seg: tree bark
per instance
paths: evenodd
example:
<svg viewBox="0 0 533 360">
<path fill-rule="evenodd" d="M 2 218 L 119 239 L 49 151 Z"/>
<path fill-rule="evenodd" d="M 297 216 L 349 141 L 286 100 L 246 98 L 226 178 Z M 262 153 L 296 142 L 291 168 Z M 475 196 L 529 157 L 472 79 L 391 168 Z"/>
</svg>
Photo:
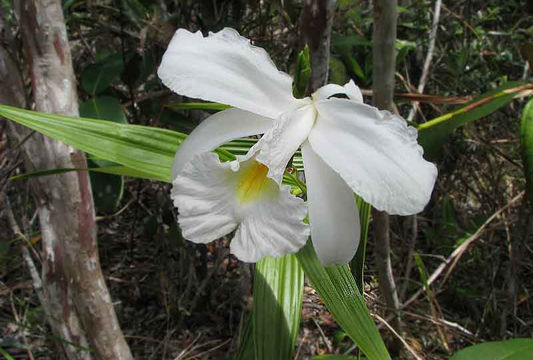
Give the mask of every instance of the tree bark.
<svg viewBox="0 0 533 360">
<path fill-rule="evenodd" d="M 72 303 L 67 295 L 71 290 L 66 279 L 57 271 L 58 275 L 54 277 L 56 281 L 47 281 L 44 287 L 41 282 L 41 289 L 34 289 L 41 294 L 40 301 L 46 317 L 55 338 L 66 340 L 57 344 L 57 349 L 62 352 L 63 357 L 70 359 L 92 359 L 89 352 L 77 349 L 88 348 L 88 343 L 77 316 Z M 0 82 L 4 86 L 0 86 L 0 103 L 23 108 L 27 106 L 23 82 L 17 64 L 4 47 L 0 46 Z M 33 134 L 31 130 L 8 121 L 9 139 L 13 146 L 24 141 L 23 150 L 25 163 L 28 170 L 39 169 L 40 164 L 35 154 L 39 154 L 42 141 L 41 135 Z M 43 239 L 43 247 L 46 254 L 42 261 L 43 273 L 50 273 L 50 268 L 65 269 L 63 257 L 56 257 L 48 251 L 54 248 L 49 236 L 44 235 L 54 232 L 45 231 L 46 227 L 42 225 Z M 40 182 L 40 186 L 46 186 L 40 181 L 34 181 L 32 185 Z"/>
<path fill-rule="evenodd" d="M 310 83 L 308 88 L 310 92 L 314 91 L 327 83 L 329 66 L 330 43 L 332 22 L 336 0 L 305 0 L 300 19 L 300 28 L 302 47 L 306 44 L 310 47 L 311 75 Z"/>
<path fill-rule="evenodd" d="M 394 110 L 393 96 L 394 92 L 395 51 L 397 13 L 397 0 L 373 0 L 374 23 L 373 32 L 373 102 L 375 106 L 381 109 L 392 111 Z M 383 294 L 388 308 L 395 313 L 395 328 L 400 326 L 400 305 L 391 265 L 390 248 L 389 214 L 372 209 L 375 240 L 374 254 L 378 271 L 380 289 Z"/>
<path fill-rule="evenodd" d="M 133 359 L 120 329 L 100 267 L 96 237 L 96 226 L 91 188 L 87 172 L 68 172 L 63 174 L 39 177 L 32 181 L 32 189 L 36 202 L 42 234 L 43 253 L 42 270 L 43 289 L 50 317 L 50 324 L 56 337 L 60 339 L 64 354 L 69 359 Z M 26 58 L 30 71 L 35 107 L 38 111 L 78 116 L 76 84 L 60 0 L 29 0 L 17 4 L 20 8 L 20 25 Z M 38 134 L 33 134 L 24 144 L 23 149 L 29 165 L 34 170 L 50 169 L 60 167 L 86 167 L 84 154 L 64 144 Z M 11 71 L 2 75 L 12 81 L 2 80 L 2 84 L 21 84 L 18 73 Z M 14 132 L 19 142 L 29 134 L 28 130 L 16 127 Z M 8 59 L 4 50 L 1 59 Z M 20 95 L 16 101 L 22 101 Z"/>
</svg>

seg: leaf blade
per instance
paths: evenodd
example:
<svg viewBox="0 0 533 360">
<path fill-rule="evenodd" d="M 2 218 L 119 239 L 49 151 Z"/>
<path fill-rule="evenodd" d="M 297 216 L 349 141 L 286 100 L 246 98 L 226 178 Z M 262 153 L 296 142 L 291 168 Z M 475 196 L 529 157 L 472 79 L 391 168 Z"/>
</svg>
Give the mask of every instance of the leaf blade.
<svg viewBox="0 0 533 360">
<path fill-rule="evenodd" d="M 452 356 L 450 360 L 530 360 L 533 353 L 533 339 L 527 338 L 518 338 L 509 340 L 501 341 L 487 342 L 467 347 L 459 351 Z"/>
<path fill-rule="evenodd" d="M 82 118 L 77 118 L 61 115 L 43 113 L 20 109 L 0 104 L 0 115 L 55 139 L 62 141 L 74 147 L 106 160 L 115 162 L 148 174 L 158 180 L 170 182 L 170 171 L 175 153 L 180 143 L 185 139 L 186 135 L 169 130 L 135 125 L 122 124 L 101 120 Z"/>
<path fill-rule="evenodd" d="M 437 157 L 440 148 L 447 138 L 450 133 L 456 129 L 473 121 L 480 119 L 509 104 L 522 89 L 524 85 L 520 82 L 510 82 L 494 90 L 484 93 L 465 106 L 459 109 L 431 120 L 418 126 L 418 140 L 427 155 L 431 158 Z"/>
<path fill-rule="evenodd" d="M 252 313 L 253 330 L 253 339 L 255 350 L 255 359 L 260 360 L 289 360 L 292 356 L 299 330 L 302 302 L 304 273 L 295 255 L 289 254 L 278 258 L 266 257 L 257 263 L 254 278 L 254 301 Z"/>
<path fill-rule="evenodd" d="M 298 252 L 297 256 L 306 274 L 326 305 L 328 309 L 342 328 L 367 356 L 371 360 L 380 360 L 391 359 L 374 322 L 371 317 L 348 266 L 331 266 L 324 268 L 316 256 L 312 243 L 308 241 L 307 245 Z"/>
</svg>

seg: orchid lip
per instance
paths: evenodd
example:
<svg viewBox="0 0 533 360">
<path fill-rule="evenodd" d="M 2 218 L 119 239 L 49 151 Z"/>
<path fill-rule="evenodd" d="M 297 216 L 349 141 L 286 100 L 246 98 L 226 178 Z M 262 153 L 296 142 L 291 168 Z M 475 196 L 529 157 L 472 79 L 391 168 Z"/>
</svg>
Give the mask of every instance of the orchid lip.
<svg viewBox="0 0 533 360">
<path fill-rule="evenodd" d="M 267 197 L 271 198 L 277 195 L 278 191 L 277 187 L 273 180 L 267 177 L 268 167 L 261 163 L 252 159 L 241 165 L 236 186 L 235 189 L 237 202 L 242 206 Z"/>
</svg>

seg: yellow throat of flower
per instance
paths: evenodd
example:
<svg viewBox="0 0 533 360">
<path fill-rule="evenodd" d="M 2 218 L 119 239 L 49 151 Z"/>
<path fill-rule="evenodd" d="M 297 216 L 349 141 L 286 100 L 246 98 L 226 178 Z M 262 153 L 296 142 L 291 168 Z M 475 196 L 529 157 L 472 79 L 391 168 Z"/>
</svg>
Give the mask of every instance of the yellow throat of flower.
<svg viewBox="0 0 533 360">
<path fill-rule="evenodd" d="M 257 200 L 272 190 L 274 181 L 267 177 L 268 167 L 254 160 L 253 160 L 248 164 L 243 164 L 243 170 L 238 179 L 236 189 L 236 194 L 239 204 L 243 205 Z"/>
</svg>

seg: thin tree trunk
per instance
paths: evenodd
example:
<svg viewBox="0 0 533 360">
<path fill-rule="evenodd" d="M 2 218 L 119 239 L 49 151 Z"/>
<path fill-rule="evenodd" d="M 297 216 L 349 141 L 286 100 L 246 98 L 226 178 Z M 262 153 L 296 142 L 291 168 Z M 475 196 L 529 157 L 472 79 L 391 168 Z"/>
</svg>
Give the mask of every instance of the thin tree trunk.
<svg viewBox="0 0 533 360">
<path fill-rule="evenodd" d="M 300 20 L 301 39 L 302 45 L 308 44 L 310 51 L 311 69 L 312 73 L 309 86 L 309 91 L 314 91 L 327 83 L 329 67 L 330 42 L 332 22 L 336 0 L 305 0 Z"/>
<path fill-rule="evenodd" d="M 381 109 L 393 111 L 394 107 L 393 101 L 395 65 L 395 49 L 397 14 L 397 0 L 373 0 L 373 7 L 374 20 L 373 37 L 373 101 L 375 106 Z M 380 289 L 384 296 L 388 308 L 395 312 L 395 328 L 400 326 L 400 305 L 391 265 L 390 244 L 389 215 L 373 209 L 373 223 L 375 238 L 375 248 L 374 253 L 378 272 Z"/>
<path fill-rule="evenodd" d="M 64 353 L 68 359 L 109 359 L 133 359 L 120 329 L 100 267 L 96 238 L 96 227 L 91 189 L 87 172 L 69 172 L 62 174 L 35 178 L 32 182 L 32 188 L 37 205 L 42 234 L 43 253 L 42 272 L 43 289 L 51 325 L 55 336 L 60 339 Z M 35 106 L 38 111 L 78 116 L 76 85 L 61 4 L 58 0 L 30 0 L 15 4 L 20 6 L 20 25 L 26 59 L 30 69 Z M 86 167 L 84 155 L 62 143 L 35 133 L 25 142 L 23 148 L 30 167 L 37 170 L 65 167 Z M 15 136 L 20 140 L 28 136 L 28 131 L 15 126 Z M 15 86 L 20 80 L 14 72 L 5 74 Z"/>
<path fill-rule="evenodd" d="M 50 268 L 58 269 L 53 282 L 49 275 L 45 285 L 39 284 L 40 288 L 34 289 L 40 294 L 39 298 L 48 322 L 55 338 L 65 340 L 58 344 L 57 349 L 62 352 L 63 356 L 69 359 L 92 359 L 90 353 L 79 349 L 88 348 L 88 343 L 73 305 L 68 294 L 72 291 L 63 275 L 59 269 L 65 269 L 64 257 L 56 257 L 53 251 L 53 245 L 48 235 L 54 231 L 46 231 L 46 227 L 42 225 L 43 239 L 43 244 L 45 255 L 43 259 L 43 274 L 50 273 Z M 0 97 L 0 103 L 25 108 L 26 101 L 23 83 L 18 66 L 7 50 L 0 46 Z M 42 136 L 38 134 L 32 134 L 31 130 L 8 121 L 9 137 L 12 146 L 24 142 L 22 147 L 27 170 L 39 169 L 40 165 L 44 166 L 36 155 L 41 153 Z M 36 181 L 31 185 L 42 186 L 47 186 L 41 181 Z M 38 202 L 37 207 L 43 202 Z"/>
</svg>

